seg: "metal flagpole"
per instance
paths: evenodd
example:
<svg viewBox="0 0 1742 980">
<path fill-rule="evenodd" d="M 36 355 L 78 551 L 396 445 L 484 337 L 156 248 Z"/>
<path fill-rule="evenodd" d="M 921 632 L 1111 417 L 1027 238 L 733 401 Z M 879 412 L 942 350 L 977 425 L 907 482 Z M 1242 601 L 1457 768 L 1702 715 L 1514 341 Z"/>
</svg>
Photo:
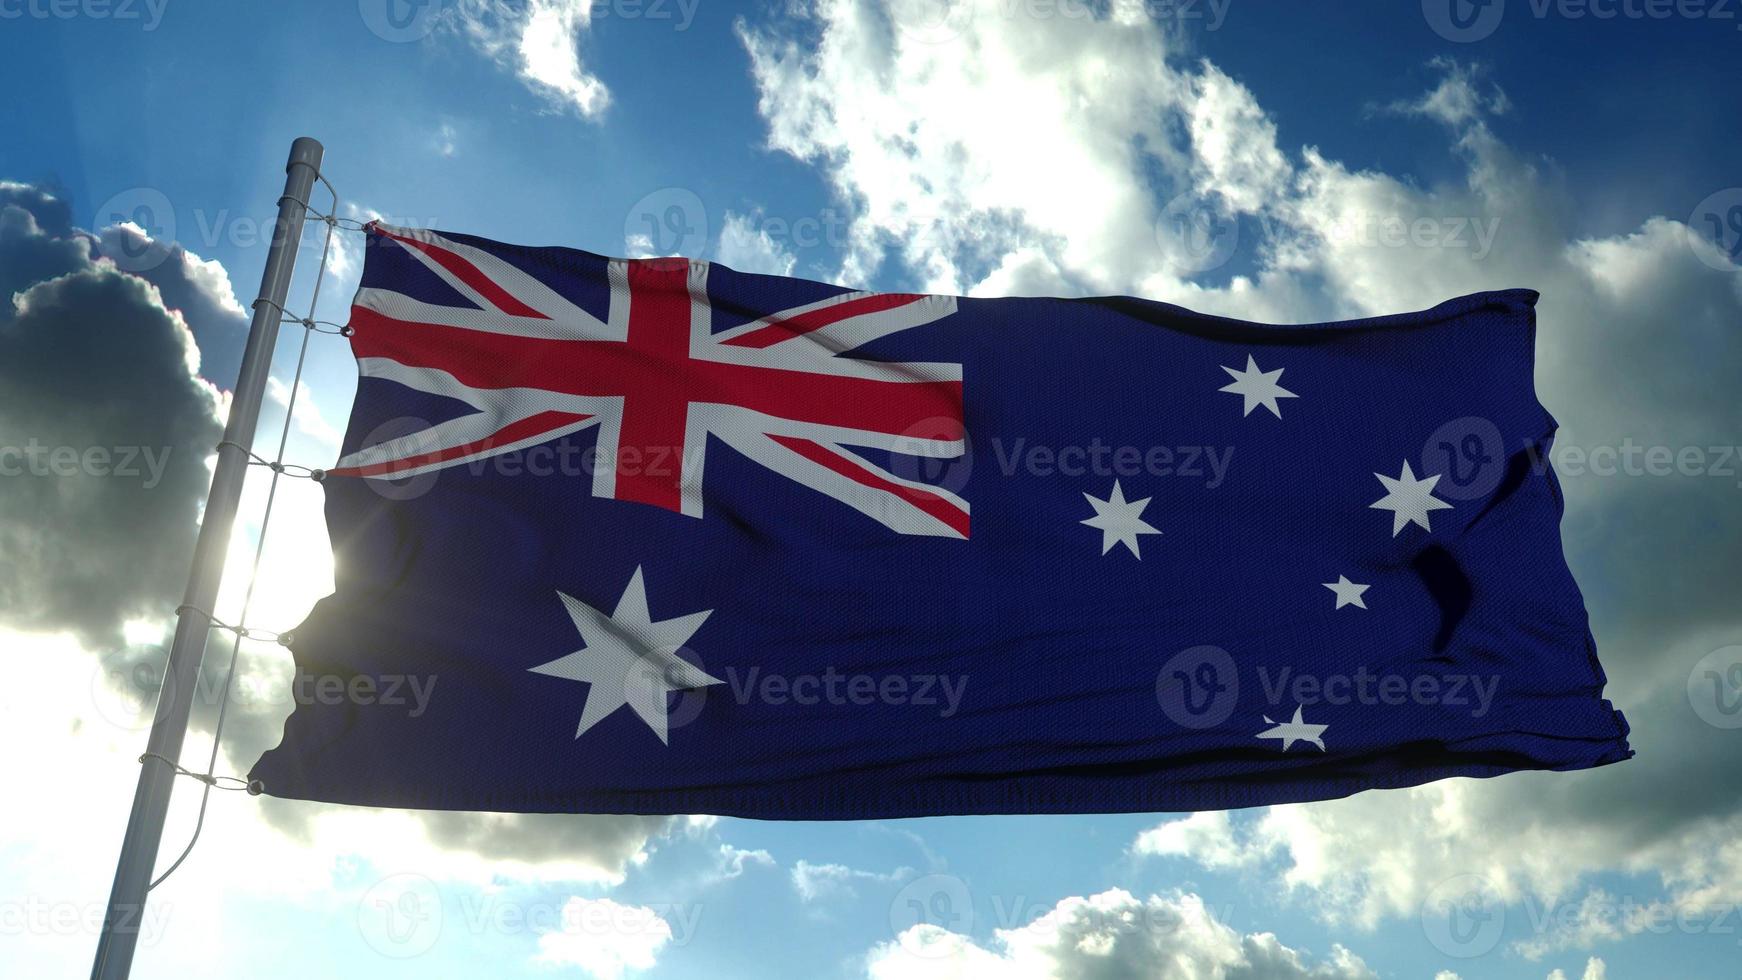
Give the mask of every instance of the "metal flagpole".
<svg viewBox="0 0 1742 980">
<path fill-rule="evenodd" d="M 167 663 L 92 970 L 92 980 L 124 980 L 129 975 L 164 826 L 179 759 L 220 584 L 233 521 L 236 517 L 254 436 L 310 196 L 322 162 L 323 146 L 312 138 L 295 139 L 286 165 L 287 177 L 248 338 L 193 557 L 192 569 Z"/>
</svg>

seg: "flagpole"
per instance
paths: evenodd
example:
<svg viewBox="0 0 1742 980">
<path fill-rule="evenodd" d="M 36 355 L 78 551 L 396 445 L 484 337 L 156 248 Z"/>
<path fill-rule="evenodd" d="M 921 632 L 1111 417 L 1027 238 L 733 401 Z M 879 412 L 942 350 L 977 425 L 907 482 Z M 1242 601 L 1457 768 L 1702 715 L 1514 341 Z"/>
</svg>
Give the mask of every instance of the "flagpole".
<svg viewBox="0 0 1742 980">
<path fill-rule="evenodd" d="M 287 175 L 246 346 L 194 552 L 191 571 L 161 687 L 91 974 L 93 980 L 124 980 L 129 976 L 176 773 L 171 764 L 179 760 L 220 583 L 232 526 L 236 516 L 287 293 L 291 282 L 307 205 L 322 162 L 323 146 L 312 138 L 294 140 L 286 167 Z"/>
</svg>

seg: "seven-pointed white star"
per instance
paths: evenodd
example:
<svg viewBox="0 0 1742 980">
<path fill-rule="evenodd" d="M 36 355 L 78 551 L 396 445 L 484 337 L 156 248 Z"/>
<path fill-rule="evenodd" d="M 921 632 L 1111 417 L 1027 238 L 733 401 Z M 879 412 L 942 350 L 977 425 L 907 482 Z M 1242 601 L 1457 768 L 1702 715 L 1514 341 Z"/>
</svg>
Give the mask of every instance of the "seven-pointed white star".
<svg viewBox="0 0 1742 980">
<path fill-rule="evenodd" d="M 1452 508 L 1451 504 L 1432 496 L 1431 492 L 1441 476 L 1437 474 L 1417 479 L 1408 461 L 1404 460 L 1400 477 L 1392 478 L 1379 473 L 1374 473 L 1388 492 L 1385 496 L 1371 504 L 1370 508 L 1391 510 L 1394 514 L 1394 538 L 1408 523 L 1415 523 L 1430 531 L 1429 516 L 1431 511 Z"/>
<path fill-rule="evenodd" d="M 1244 372 L 1223 365 L 1222 368 L 1235 381 L 1218 390 L 1243 396 L 1243 415 L 1250 415 L 1255 408 L 1262 405 L 1280 419 L 1278 399 L 1299 397 L 1278 385 L 1278 380 L 1285 369 L 1279 368 L 1268 372 L 1260 371 L 1250 354 Z"/>
<path fill-rule="evenodd" d="M 1124 544 L 1136 558 L 1141 559 L 1137 536 L 1144 534 L 1159 534 L 1163 533 L 1142 520 L 1141 515 L 1151 498 L 1126 502 L 1120 483 L 1116 480 L 1109 499 L 1101 500 L 1085 492 L 1084 496 L 1096 510 L 1095 516 L 1079 522 L 1101 530 L 1103 534 L 1103 555 L 1107 554 L 1115 544 Z"/>
<path fill-rule="evenodd" d="M 590 684 L 575 738 L 617 709 L 627 704 L 668 745 L 667 695 L 670 691 L 697 688 L 721 683 L 675 653 L 698 630 L 712 609 L 658 622 L 651 621 L 641 567 L 637 568 L 610 616 L 564 593 L 557 593 L 585 643 L 583 649 L 530 669 L 534 672 Z"/>
<path fill-rule="evenodd" d="M 1295 741 L 1306 741 L 1323 751 L 1325 747 L 1321 737 L 1328 725 L 1303 723 L 1302 710 L 1298 705 L 1291 721 L 1278 723 L 1264 715 L 1264 721 L 1274 727 L 1257 734 L 1257 738 L 1276 738 L 1282 740 L 1282 751 L 1287 752 Z"/>
<path fill-rule="evenodd" d="M 1367 608 L 1362 597 L 1364 592 L 1371 587 L 1367 584 L 1352 583 L 1346 576 L 1340 575 L 1336 583 L 1323 583 L 1323 586 L 1333 591 L 1336 596 L 1336 609 L 1340 609 L 1347 605 L 1353 605 L 1363 609 Z"/>
</svg>

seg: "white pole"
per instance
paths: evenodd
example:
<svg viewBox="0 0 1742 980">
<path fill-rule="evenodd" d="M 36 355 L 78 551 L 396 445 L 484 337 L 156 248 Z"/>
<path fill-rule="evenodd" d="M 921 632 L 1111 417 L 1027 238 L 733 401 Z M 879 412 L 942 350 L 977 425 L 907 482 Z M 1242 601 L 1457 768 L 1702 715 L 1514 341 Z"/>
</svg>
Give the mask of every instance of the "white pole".
<svg viewBox="0 0 1742 980">
<path fill-rule="evenodd" d="M 287 165 L 287 177 L 249 334 L 193 558 L 193 564 L 161 688 L 92 971 L 92 980 L 126 980 L 130 971 L 176 774 L 169 762 L 179 760 L 210 626 L 207 616 L 216 602 L 232 527 L 237 511 L 288 289 L 291 282 L 307 204 L 322 162 L 323 146 L 305 136 L 294 141 Z"/>
</svg>

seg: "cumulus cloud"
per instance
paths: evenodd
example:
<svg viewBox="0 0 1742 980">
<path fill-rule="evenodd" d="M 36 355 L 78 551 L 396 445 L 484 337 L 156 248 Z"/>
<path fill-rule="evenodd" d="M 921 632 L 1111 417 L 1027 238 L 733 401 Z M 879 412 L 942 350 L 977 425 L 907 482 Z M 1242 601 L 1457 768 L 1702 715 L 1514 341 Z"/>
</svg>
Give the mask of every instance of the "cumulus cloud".
<svg viewBox="0 0 1742 980">
<path fill-rule="evenodd" d="M 460 28 L 484 53 L 513 68 L 526 85 L 556 107 L 575 112 L 583 118 L 594 118 L 602 114 L 610 99 L 606 85 L 583 67 L 578 46 L 591 23 L 593 4 L 590 0 L 529 0 L 516 4 L 463 0 L 456 8 Z"/>
<path fill-rule="evenodd" d="M 52 208 L 47 228 L 17 203 L 0 205 L 0 274 L 12 288 L 0 317 L 0 564 L 0 620 L 30 631 L 71 631 L 98 650 L 118 647 L 128 620 L 165 614 L 173 605 L 187 574 L 198 513 L 209 478 L 206 460 L 221 435 L 219 394 L 195 375 L 198 353 L 185 318 L 167 307 L 157 287 L 92 258 L 89 239 L 74 236 Z"/>
<path fill-rule="evenodd" d="M 1256 94 L 1210 62 L 1185 57 L 1176 39 L 1118 0 L 1097 15 L 1041 24 L 1001 15 L 989 0 L 950 22 L 953 44 L 931 44 L 877 0 L 823 0 L 804 25 L 740 23 L 772 149 L 818 166 L 851 219 L 841 278 L 862 282 L 879 266 L 923 289 L 964 293 L 1132 293 L 1232 316 L 1295 322 L 1421 309 L 1458 294 L 1513 285 L 1539 288 L 1538 390 L 1562 425 L 1554 457 L 1568 504 L 1563 527 L 1569 559 L 1585 589 L 1612 696 L 1633 721 L 1637 761 L 1586 773 L 1462 780 L 1238 817 L 1204 816 L 1161 824 L 1134 842 L 1136 853 L 1181 856 L 1217 868 L 1264 866 L 1330 921 L 1365 926 L 1415 914 L 1436 884 L 1476 873 L 1506 900 L 1575 901 L 1586 875 L 1607 869 L 1652 876 L 1680 905 L 1742 898 L 1741 744 L 1689 710 L 1688 673 L 1704 654 L 1742 639 L 1733 593 L 1742 551 L 1734 443 L 1742 412 L 1724 384 L 1688 384 L 1688 377 L 1742 377 L 1742 274 L 1699 246 L 1678 218 L 1641 214 L 1635 227 L 1593 237 L 1580 217 L 1585 203 L 1548 162 L 1509 147 L 1488 124 L 1510 101 L 1474 67 L 1438 60 L 1427 93 L 1398 92 L 1368 119 L 1412 140 L 1437 132 L 1463 173 L 1445 183 L 1349 167 L 1312 146 L 1284 147 Z M 1645 470 L 1638 454 L 1648 448 L 1692 461 Z"/>
<path fill-rule="evenodd" d="M 20 290 L 106 260 L 156 287 L 158 302 L 177 313 L 194 337 L 199 374 L 224 388 L 234 383 L 248 329 L 248 315 L 236 298 L 227 273 L 219 262 L 200 258 L 175 242 L 157 240 L 137 225 L 125 220 L 91 233 L 74 226 L 69 205 L 62 196 L 36 185 L 0 180 L 0 220 L 11 221 L 11 227 L 0 227 L 0 299 Z M 9 303 L 0 302 L 0 325 L 14 314 Z M 33 224 L 29 230 L 21 226 L 28 216 Z"/>
<path fill-rule="evenodd" d="M 590 899 L 576 896 L 568 899 L 562 910 L 562 927 L 539 935 L 536 962 L 541 965 L 575 967 L 600 980 L 617 980 L 627 970 L 648 970 L 655 965 L 658 952 L 673 939 L 673 930 L 668 921 L 652 908 L 626 905 L 604 898 Z"/>
<path fill-rule="evenodd" d="M 121 261 L 121 266 L 157 288 L 163 304 L 180 314 L 193 334 L 199 354 L 200 374 L 224 388 L 232 387 L 238 375 L 249 326 L 249 316 L 235 296 L 227 271 L 218 261 L 203 259 L 176 242 L 157 240 L 135 224 L 126 222 L 101 229 L 95 249 L 99 256 L 150 256 L 148 263 Z"/>
<path fill-rule="evenodd" d="M 1119 888 L 1091 896 L 1065 898 L 1049 911 L 1021 928 L 996 930 L 989 948 L 967 937 L 926 923 L 908 928 L 894 941 L 875 947 L 867 957 L 866 971 L 873 980 L 928 980 L 932 978 L 1009 978 L 1013 980 L 1125 980 L 1191 980 L 1207 976 L 1229 980 L 1376 980 L 1377 976 L 1357 955 L 1336 944 L 1320 959 L 1283 944 L 1271 933 L 1242 934 L 1216 919 L 1198 896 L 1188 893 L 1140 899 Z"/>
</svg>

